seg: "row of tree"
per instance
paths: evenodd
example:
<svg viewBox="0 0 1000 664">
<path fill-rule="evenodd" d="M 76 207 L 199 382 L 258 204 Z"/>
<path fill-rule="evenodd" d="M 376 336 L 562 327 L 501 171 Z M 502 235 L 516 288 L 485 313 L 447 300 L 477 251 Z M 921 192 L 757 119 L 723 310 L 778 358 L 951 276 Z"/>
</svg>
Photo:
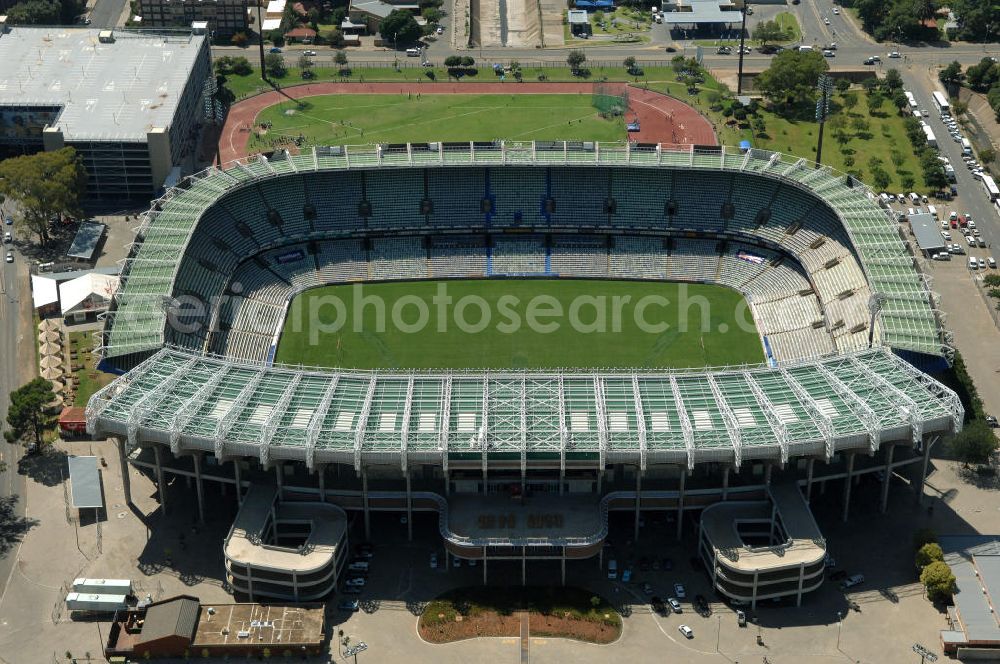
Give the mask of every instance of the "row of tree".
<svg viewBox="0 0 1000 664">
<path fill-rule="evenodd" d="M 35 235 L 43 245 L 49 241 L 50 220 L 58 216 L 82 216 L 81 202 L 87 186 L 87 174 L 82 161 L 73 147 L 67 147 L 59 150 L 9 158 L 0 161 L 0 200 L 9 199 L 17 201 L 18 211 L 14 221 L 18 229 Z"/>
<path fill-rule="evenodd" d="M 907 41 L 939 41 L 940 33 L 935 21 L 939 8 L 948 7 L 956 14 L 959 29 L 956 38 L 964 41 L 991 42 L 1000 40 L 1000 4 L 986 0 L 841 0 L 842 5 L 856 9 L 865 30 L 880 40 Z"/>
<path fill-rule="evenodd" d="M 939 72 L 939 77 L 952 95 L 957 95 L 958 88 L 964 84 L 974 91 L 986 94 L 987 99 L 996 116 L 997 120 L 1000 121 L 1000 64 L 993 57 L 984 57 L 978 64 L 971 66 L 963 73 L 961 64 L 955 60 Z"/>
<path fill-rule="evenodd" d="M 86 3 L 82 0 L 23 0 L 10 7 L 4 12 L 7 16 L 8 23 L 14 25 L 48 25 L 71 24 L 76 22 L 76 18 L 86 10 Z"/>
<path fill-rule="evenodd" d="M 920 580 L 924 586 L 928 598 L 933 602 L 947 602 L 952 596 L 956 579 L 948 564 L 944 562 L 944 556 L 935 533 L 928 529 L 920 529 L 914 536 L 914 545 L 916 549 L 915 560 L 915 566 L 919 574 Z"/>
</svg>

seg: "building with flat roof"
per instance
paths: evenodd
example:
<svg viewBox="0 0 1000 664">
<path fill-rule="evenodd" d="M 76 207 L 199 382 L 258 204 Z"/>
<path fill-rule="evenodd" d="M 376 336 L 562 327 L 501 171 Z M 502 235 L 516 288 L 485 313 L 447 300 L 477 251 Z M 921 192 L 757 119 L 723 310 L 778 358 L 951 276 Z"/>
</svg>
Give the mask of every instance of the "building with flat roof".
<svg viewBox="0 0 1000 664">
<path fill-rule="evenodd" d="M 670 29 L 676 28 L 689 30 L 738 27 L 742 21 L 742 13 L 736 3 L 729 0 L 674 0 L 676 1 L 663 3 L 663 19 Z"/>
<path fill-rule="evenodd" d="M 194 22 L 207 22 L 209 29 L 219 35 L 230 35 L 247 29 L 249 25 L 249 13 L 251 5 L 247 0 L 140 0 L 138 12 L 142 17 L 144 27 L 188 27 Z"/>
<path fill-rule="evenodd" d="M 939 542 L 944 554 L 944 560 L 950 567 L 956 578 L 956 589 L 953 595 L 954 605 L 948 609 L 950 628 L 941 632 L 942 648 L 946 654 L 954 655 L 963 660 L 972 659 L 995 661 L 1000 655 L 1000 620 L 998 614 L 1000 605 L 1000 536 L 994 535 L 976 536 L 953 536 L 941 537 Z"/>
<path fill-rule="evenodd" d="M 5 63 L 0 78 L 0 151 L 13 155 L 74 147 L 82 158 L 88 174 L 87 197 L 93 199 L 134 199 L 148 197 L 157 191 L 174 165 L 181 164 L 195 149 L 205 114 L 204 88 L 211 71 L 208 37 L 185 31 L 158 32 L 144 31 L 112 32 L 80 27 L 15 27 L 0 35 L 0 62 Z"/>
<path fill-rule="evenodd" d="M 325 622 L 323 605 L 309 604 L 291 606 L 244 603 L 202 605 L 197 597 L 182 595 L 150 604 L 146 607 L 117 612 L 105 645 L 105 657 L 149 658 L 154 657 L 187 657 L 190 652 L 211 657 L 228 656 L 282 656 L 319 654 L 323 649 L 325 638 L 324 630 Z"/>
</svg>

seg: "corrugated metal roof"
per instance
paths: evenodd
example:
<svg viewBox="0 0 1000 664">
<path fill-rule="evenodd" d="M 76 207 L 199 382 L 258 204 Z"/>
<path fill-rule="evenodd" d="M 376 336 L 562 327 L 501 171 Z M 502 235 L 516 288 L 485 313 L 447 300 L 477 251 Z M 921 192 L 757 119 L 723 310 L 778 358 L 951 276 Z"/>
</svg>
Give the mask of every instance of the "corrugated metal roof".
<svg viewBox="0 0 1000 664">
<path fill-rule="evenodd" d="M 89 508 L 100 508 L 104 506 L 102 491 L 96 456 L 69 456 L 69 469 L 73 507 L 78 509 Z"/>
<path fill-rule="evenodd" d="M 140 643 L 146 643 L 166 637 L 177 636 L 192 640 L 197 626 L 200 605 L 197 600 L 187 597 L 179 597 L 164 602 L 150 605 L 146 610 L 145 619 L 140 638 Z"/>
</svg>

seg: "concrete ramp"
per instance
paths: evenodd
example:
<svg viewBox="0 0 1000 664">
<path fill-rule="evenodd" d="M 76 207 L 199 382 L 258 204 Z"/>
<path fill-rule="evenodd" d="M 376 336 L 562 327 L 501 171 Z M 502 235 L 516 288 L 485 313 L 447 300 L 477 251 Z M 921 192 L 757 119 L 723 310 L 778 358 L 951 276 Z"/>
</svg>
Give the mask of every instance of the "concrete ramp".
<svg viewBox="0 0 1000 664">
<path fill-rule="evenodd" d="M 541 12 L 538 0 L 472 0 L 473 22 L 473 39 L 485 47 L 507 46 L 516 48 L 542 46 L 542 35 L 540 25 Z"/>
<path fill-rule="evenodd" d="M 537 0 L 541 8 L 541 23 L 542 45 L 546 47 L 561 46 L 565 44 L 565 38 L 563 26 L 563 14 L 566 8 L 566 3 L 558 0 Z"/>
</svg>

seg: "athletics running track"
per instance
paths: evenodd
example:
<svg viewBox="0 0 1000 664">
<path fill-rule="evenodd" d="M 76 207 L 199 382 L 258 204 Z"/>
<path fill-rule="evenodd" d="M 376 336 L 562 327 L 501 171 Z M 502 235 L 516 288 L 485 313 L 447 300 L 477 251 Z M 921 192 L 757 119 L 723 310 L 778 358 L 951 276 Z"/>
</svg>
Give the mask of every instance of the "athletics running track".
<svg viewBox="0 0 1000 664">
<path fill-rule="evenodd" d="M 593 94 L 594 83 L 344 83 L 328 82 L 294 86 L 253 96 L 233 105 L 230 109 L 219 139 L 218 160 L 223 163 L 247 156 L 250 131 L 258 114 L 266 108 L 286 100 L 332 94 Z M 630 109 L 625 119 L 638 118 L 642 131 L 629 133 L 629 141 L 647 143 L 715 145 L 717 140 L 712 123 L 690 106 L 674 98 L 637 87 L 628 87 Z M 616 93 L 620 93 L 626 84 L 604 84 Z"/>
</svg>

